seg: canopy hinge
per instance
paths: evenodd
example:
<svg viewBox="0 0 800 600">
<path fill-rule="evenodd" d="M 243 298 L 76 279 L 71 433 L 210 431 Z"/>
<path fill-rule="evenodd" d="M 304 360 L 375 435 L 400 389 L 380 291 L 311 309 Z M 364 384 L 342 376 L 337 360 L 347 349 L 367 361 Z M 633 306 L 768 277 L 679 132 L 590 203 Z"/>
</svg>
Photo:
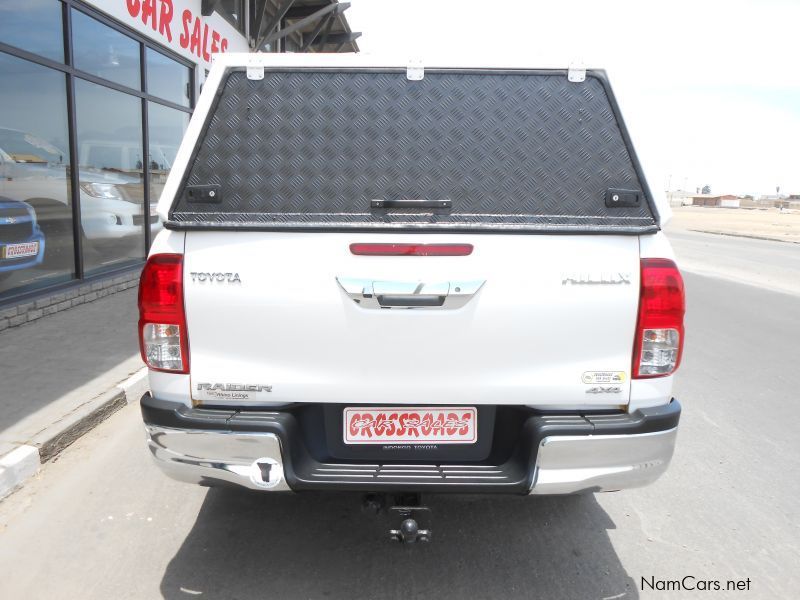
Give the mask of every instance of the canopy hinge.
<svg viewBox="0 0 800 600">
<path fill-rule="evenodd" d="M 568 72 L 568 80 L 571 82 L 581 82 L 585 81 L 586 77 L 586 68 L 584 64 L 580 61 L 574 61 L 569 65 Z"/>
<path fill-rule="evenodd" d="M 424 79 L 424 67 L 421 59 L 410 59 L 407 65 L 407 79 L 411 81 L 418 81 Z"/>
<path fill-rule="evenodd" d="M 246 64 L 246 75 L 248 80 L 264 80 L 264 68 L 263 64 L 258 64 L 257 59 L 250 58 Z"/>
</svg>

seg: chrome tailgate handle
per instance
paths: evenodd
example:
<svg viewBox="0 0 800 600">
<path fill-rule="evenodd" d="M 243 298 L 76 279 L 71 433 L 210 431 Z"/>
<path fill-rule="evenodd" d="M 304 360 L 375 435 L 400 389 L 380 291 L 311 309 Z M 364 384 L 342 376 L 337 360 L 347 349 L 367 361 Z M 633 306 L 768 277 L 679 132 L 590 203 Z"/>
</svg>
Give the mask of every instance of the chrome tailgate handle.
<svg viewBox="0 0 800 600">
<path fill-rule="evenodd" d="M 431 284 L 422 282 L 372 281 L 372 289 L 374 296 L 381 308 L 439 308 L 443 307 L 449 292 L 449 282 Z"/>
<path fill-rule="evenodd" d="M 471 299 L 484 284 L 486 280 L 437 282 L 371 280 L 362 278 L 336 277 L 338 284 L 353 301 L 363 308 L 372 309 L 393 309 L 397 308 L 410 309 L 453 309 L 462 307 Z"/>
</svg>

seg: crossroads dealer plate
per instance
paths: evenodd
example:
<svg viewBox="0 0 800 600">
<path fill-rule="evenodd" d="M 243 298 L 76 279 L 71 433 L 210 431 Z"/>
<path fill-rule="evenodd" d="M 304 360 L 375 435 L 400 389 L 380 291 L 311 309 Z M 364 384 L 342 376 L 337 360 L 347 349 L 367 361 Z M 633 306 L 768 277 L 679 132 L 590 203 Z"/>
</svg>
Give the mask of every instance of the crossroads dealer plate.
<svg viewBox="0 0 800 600">
<path fill-rule="evenodd" d="M 383 444 L 392 443 L 415 444 L 471 444 L 477 442 L 477 409 L 473 407 L 407 407 L 346 407 L 343 412 L 344 444 Z"/>
</svg>

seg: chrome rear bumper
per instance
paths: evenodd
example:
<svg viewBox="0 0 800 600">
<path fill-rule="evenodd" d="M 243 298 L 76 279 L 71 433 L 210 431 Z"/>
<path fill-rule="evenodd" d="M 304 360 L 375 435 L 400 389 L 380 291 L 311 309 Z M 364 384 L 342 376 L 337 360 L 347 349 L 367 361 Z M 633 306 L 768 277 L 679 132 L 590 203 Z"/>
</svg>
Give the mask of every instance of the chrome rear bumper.
<svg viewBox="0 0 800 600">
<path fill-rule="evenodd" d="M 672 456 L 677 435 L 677 427 L 668 430 L 642 434 L 582 436 L 554 436 L 545 438 L 539 445 L 531 494 L 542 495 L 569 494 L 585 491 L 612 491 L 645 486 L 655 481 L 666 471 Z"/>
<path fill-rule="evenodd" d="M 418 465 L 401 473 L 397 468 L 410 465 L 317 462 L 306 452 L 291 414 L 278 412 L 240 413 L 230 410 L 194 409 L 145 397 L 142 401 L 149 450 L 160 468 L 170 477 L 187 482 L 210 486 L 228 483 L 259 491 L 284 491 L 318 489 L 365 491 L 393 490 L 506 493 L 547 495 L 616 490 L 643 486 L 653 482 L 666 470 L 674 451 L 681 406 L 675 401 L 667 405 L 630 414 L 602 415 L 531 416 L 525 421 L 515 455 L 501 465 Z"/>
<path fill-rule="evenodd" d="M 226 482 L 256 490 L 291 491 L 285 480 L 280 440 L 275 433 L 250 433 L 195 430 L 185 430 L 146 424 L 147 442 L 148 448 L 159 466 L 169 477 L 189 483 L 211 485 Z"/>
</svg>

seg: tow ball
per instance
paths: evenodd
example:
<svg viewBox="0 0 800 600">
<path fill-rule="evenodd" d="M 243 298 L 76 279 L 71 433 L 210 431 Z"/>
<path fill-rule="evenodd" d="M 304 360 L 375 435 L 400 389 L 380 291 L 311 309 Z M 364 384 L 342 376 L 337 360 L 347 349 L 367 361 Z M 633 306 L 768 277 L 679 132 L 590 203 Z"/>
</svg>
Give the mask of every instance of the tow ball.
<svg viewBox="0 0 800 600">
<path fill-rule="evenodd" d="M 390 507 L 391 513 L 397 513 L 402 520 L 398 529 L 389 529 L 390 539 L 401 543 L 408 544 L 419 542 L 429 542 L 432 536 L 432 531 L 428 525 L 431 520 L 432 510 L 428 507 L 422 506 L 420 494 L 409 494 L 397 499 L 399 504 Z"/>
<path fill-rule="evenodd" d="M 375 516 L 385 514 L 389 497 L 394 503 L 388 507 L 388 513 L 393 518 L 397 515 L 401 520 L 397 529 L 389 529 L 389 539 L 405 544 L 430 541 L 432 534 L 430 526 L 432 512 L 430 508 L 422 505 L 420 493 L 407 493 L 390 496 L 380 493 L 367 493 L 362 498 L 362 510 L 367 514 Z"/>
</svg>

